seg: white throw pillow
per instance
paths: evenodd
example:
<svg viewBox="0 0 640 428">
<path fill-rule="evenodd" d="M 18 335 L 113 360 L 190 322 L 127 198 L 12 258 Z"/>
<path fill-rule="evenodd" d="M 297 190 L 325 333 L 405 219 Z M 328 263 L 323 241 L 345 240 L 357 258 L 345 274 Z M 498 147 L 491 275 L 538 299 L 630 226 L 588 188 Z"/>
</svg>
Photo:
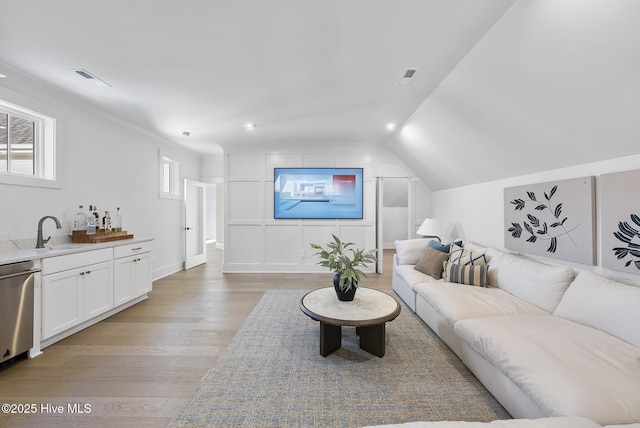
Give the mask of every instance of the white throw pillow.
<svg viewBox="0 0 640 428">
<path fill-rule="evenodd" d="M 588 271 L 582 271 L 571 284 L 553 314 L 608 333 L 640 348 L 640 287 L 623 284 Z"/>
<path fill-rule="evenodd" d="M 417 239 L 401 240 L 394 241 L 395 248 L 398 261 L 398 265 L 407 265 L 405 264 L 415 265 L 420 259 L 428 246 L 430 239 L 422 238 Z"/>
</svg>

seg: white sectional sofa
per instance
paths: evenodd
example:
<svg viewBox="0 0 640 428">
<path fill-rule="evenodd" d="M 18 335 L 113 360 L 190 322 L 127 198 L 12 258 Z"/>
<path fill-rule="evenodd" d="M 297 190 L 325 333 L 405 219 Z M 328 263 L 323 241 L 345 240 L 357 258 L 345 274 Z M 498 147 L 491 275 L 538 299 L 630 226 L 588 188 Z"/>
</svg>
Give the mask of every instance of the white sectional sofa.
<svg viewBox="0 0 640 428">
<path fill-rule="evenodd" d="M 413 268 L 427 250 L 429 239 L 397 240 L 393 266 L 393 289 L 401 298 L 458 356 L 513 417 L 531 419 L 566 416 L 581 416 L 604 426 L 640 423 L 640 287 L 622 284 L 587 271 L 576 274 L 572 268 L 548 265 L 491 248 L 484 248 L 467 242 L 463 245 L 465 254 L 484 255 L 479 263 L 486 263 L 487 287 L 472 286 L 438 280 Z"/>
</svg>

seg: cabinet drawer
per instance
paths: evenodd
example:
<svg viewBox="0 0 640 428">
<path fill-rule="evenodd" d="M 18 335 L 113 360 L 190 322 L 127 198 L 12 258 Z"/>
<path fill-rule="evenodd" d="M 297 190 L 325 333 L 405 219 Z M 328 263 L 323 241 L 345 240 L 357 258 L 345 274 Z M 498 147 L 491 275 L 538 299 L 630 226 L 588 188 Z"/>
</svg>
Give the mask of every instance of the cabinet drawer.
<svg viewBox="0 0 640 428">
<path fill-rule="evenodd" d="M 134 244 L 130 244 L 119 246 L 114 247 L 114 258 L 116 259 L 120 258 L 148 252 L 152 251 L 152 242 L 147 241 L 145 242 L 139 242 Z"/>
<path fill-rule="evenodd" d="M 113 248 L 104 248 L 106 249 L 90 250 L 72 254 L 44 258 L 42 261 L 42 274 L 45 275 L 93 264 L 110 261 L 113 259 Z"/>
</svg>

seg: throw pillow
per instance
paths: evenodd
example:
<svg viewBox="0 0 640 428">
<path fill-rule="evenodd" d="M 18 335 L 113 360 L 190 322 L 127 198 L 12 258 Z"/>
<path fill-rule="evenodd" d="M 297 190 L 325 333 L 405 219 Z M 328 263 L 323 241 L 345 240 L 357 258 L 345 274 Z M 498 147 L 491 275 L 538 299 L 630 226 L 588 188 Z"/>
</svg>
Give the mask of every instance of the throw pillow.
<svg viewBox="0 0 640 428">
<path fill-rule="evenodd" d="M 449 261 L 454 264 L 465 265 L 486 265 L 487 263 L 485 253 L 480 253 L 466 250 L 462 247 L 456 244 L 457 243 L 452 243 L 450 252 Z"/>
<path fill-rule="evenodd" d="M 478 286 L 487 287 L 487 275 L 488 265 L 463 265 L 451 263 L 444 260 L 442 277 L 447 282 Z"/>
<path fill-rule="evenodd" d="M 456 241 L 451 243 L 445 244 L 443 244 L 434 240 L 431 240 L 428 245 L 430 247 L 446 253 L 450 252 L 451 245 L 454 244 L 460 246 L 462 245 L 462 241 Z"/>
<path fill-rule="evenodd" d="M 415 264 L 414 269 L 419 271 L 436 279 L 440 279 L 443 268 L 443 263 L 449 258 L 449 254 L 430 247 L 427 247 L 419 261 Z"/>
</svg>

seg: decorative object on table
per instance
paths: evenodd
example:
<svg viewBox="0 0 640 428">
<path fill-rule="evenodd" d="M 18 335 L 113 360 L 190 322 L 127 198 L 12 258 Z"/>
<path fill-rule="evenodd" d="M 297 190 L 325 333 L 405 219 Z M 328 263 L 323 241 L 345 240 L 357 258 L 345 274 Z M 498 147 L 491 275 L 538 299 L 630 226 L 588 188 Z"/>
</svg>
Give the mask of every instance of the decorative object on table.
<svg viewBox="0 0 640 428">
<path fill-rule="evenodd" d="M 442 242 L 441 241 L 440 237 L 435 234 L 438 228 L 438 224 L 436 220 L 431 218 L 426 218 L 416 232 L 416 234 L 424 238 L 430 238 L 437 239 L 438 242 Z"/>
<path fill-rule="evenodd" d="M 342 301 L 350 301 L 354 299 L 355 293 L 360 279 L 360 275 L 366 277 L 365 273 L 358 268 L 362 267 L 366 267 L 368 263 L 372 263 L 376 262 L 377 258 L 373 249 L 365 252 L 365 249 L 359 249 L 349 248 L 355 245 L 353 242 L 344 242 L 332 233 L 333 241 L 326 244 L 326 249 L 319 245 L 311 243 L 311 248 L 319 250 L 316 254 L 322 259 L 318 264 L 328 268 L 335 273 L 333 281 L 338 299 Z"/>
<path fill-rule="evenodd" d="M 601 229 L 602 263 L 603 267 L 629 273 L 640 274 L 640 189 L 638 185 L 640 178 L 640 170 L 634 170 L 615 173 L 605 174 L 600 177 Z"/>
<path fill-rule="evenodd" d="M 581 263 L 594 265 L 596 257 L 595 244 L 595 233 L 594 176 L 513 187 L 504 189 L 505 246 L 508 249 Z"/>
</svg>

